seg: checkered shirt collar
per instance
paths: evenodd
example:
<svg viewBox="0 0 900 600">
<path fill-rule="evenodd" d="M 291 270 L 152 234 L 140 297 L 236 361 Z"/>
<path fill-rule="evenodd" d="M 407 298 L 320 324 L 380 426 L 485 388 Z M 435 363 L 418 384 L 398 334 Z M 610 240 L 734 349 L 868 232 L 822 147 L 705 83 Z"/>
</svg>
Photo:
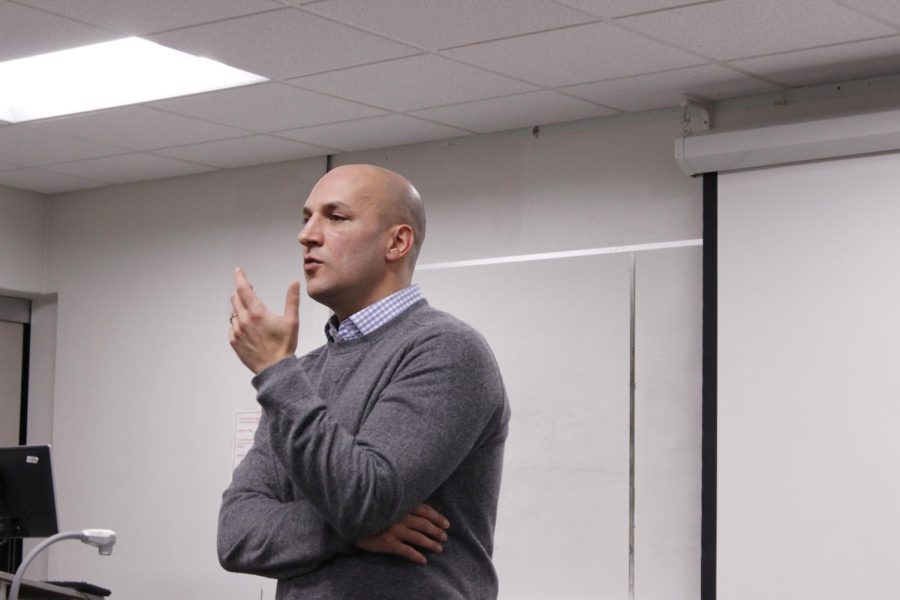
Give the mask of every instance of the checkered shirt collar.
<svg viewBox="0 0 900 600">
<path fill-rule="evenodd" d="M 349 341 L 366 336 L 389 322 L 423 297 L 418 285 L 413 284 L 379 301 L 372 304 L 338 323 L 337 317 L 333 314 L 326 325 L 325 332 L 329 341 Z"/>
</svg>

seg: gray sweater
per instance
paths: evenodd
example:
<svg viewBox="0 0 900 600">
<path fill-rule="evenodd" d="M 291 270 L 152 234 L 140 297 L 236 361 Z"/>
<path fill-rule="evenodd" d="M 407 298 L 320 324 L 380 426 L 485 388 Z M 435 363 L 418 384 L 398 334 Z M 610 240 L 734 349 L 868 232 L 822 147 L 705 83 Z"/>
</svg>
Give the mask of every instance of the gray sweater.
<svg viewBox="0 0 900 600">
<path fill-rule="evenodd" d="M 331 342 L 303 357 L 284 359 L 253 378 L 264 413 L 252 448 L 235 472 L 230 487 L 225 491 L 219 519 L 218 550 L 220 562 L 226 569 L 278 578 L 278 599 L 496 599 L 497 579 L 491 560 L 504 445 L 510 416 L 509 406 L 495 359 L 483 338 L 467 325 L 421 300 L 367 337 L 347 342 Z M 427 554 L 428 565 L 418 565 L 396 556 L 370 553 L 354 549 L 354 541 L 386 529 L 424 501 L 449 518 L 451 524 L 443 553 Z"/>
</svg>

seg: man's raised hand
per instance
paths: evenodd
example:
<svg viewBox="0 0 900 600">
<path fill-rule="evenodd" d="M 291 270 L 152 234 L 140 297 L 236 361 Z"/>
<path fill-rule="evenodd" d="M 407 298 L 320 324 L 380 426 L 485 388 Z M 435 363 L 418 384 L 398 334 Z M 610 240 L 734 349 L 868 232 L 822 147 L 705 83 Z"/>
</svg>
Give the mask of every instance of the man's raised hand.
<svg viewBox="0 0 900 600">
<path fill-rule="evenodd" d="M 443 552 L 443 547 L 441 543 L 449 539 L 445 531 L 449 526 L 447 519 L 432 507 L 423 503 L 418 506 L 407 516 L 378 534 L 359 540 L 355 543 L 356 547 L 369 552 L 396 555 L 415 563 L 423 565 L 427 563 L 427 559 L 416 547 L 433 552 Z"/>
<path fill-rule="evenodd" d="M 230 319 L 229 342 L 239 358 L 253 373 L 257 374 L 286 357 L 294 355 L 297 347 L 299 327 L 299 282 L 295 281 L 288 288 L 285 302 L 284 315 L 279 315 L 269 310 L 256 295 L 242 269 L 237 268 L 234 275 L 235 283 L 235 293 L 231 296 L 232 314 Z"/>
</svg>

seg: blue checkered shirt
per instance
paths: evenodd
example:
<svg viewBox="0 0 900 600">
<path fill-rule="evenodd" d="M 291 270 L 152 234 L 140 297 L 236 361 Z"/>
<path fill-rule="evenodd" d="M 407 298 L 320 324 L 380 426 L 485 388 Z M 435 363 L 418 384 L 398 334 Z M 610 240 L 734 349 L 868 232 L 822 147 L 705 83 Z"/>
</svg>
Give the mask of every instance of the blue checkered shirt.
<svg viewBox="0 0 900 600">
<path fill-rule="evenodd" d="M 337 317 L 333 315 L 328 321 L 325 328 L 325 332 L 329 341 L 348 341 L 364 337 L 386 324 L 423 297 L 418 285 L 413 284 L 379 301 L 372 304 L 338 323 Z"/>
</svg>

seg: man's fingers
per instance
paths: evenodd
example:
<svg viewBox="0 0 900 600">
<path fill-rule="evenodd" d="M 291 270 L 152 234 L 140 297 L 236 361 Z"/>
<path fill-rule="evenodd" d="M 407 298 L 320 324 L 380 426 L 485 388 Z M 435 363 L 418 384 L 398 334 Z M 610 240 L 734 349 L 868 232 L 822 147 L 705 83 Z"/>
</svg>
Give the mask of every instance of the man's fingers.
<svg viewBox="0 0 900 600">
<path fill-rule="evenodd" d="M 236 314 L 239 320 L 244 320 L 246 313 L 246 309 L 236 293 L 231 296 L 231 305 L 233 310 L 232 314 Z"/>
<path fill-rule="evenodd" d="M 425 556 L 419 552 L 413 547 L 403 543 L 398 543 L 394 550 L 394 554 L 398 555 L 412 562 L 422 565 L 427 564 L 427 560 Z"/>
<path fill-rule="evenodd" d="M 244 272 L 242 268 L 236 267 L 234 272 L 234 276 L 235 286 L 238 287 L 242 285 L 249 285 L 249 281 L 248 281 Z"/>
<path fill-rule="evenodd" d="M 448 520 L 440 513 L 429 505 L 422 503 L 413 510 L 411 514 L 424 518 L 428 520 L 435 525 L 444 529 L 449 528 L 450 524 Z"/>
<path fill-rule="evenodd" d="M 408 515 L 402 523 L 410 529 L 419 532 L 428 536 L 434 540 L 446 541 L 448 539 L 444 529 L 435 525 L 427 519 L 414 515 Z"/>
<path fill-rule="evenodd" d="M 421 565 L 427 564 L 427 560 L 421 550 L 437 553 L 443 552 L 443 547 L 438 541 L 419 531 L 410 524 L 411 520 L 417 520 L 416 526 L 440 532 L 443 536 L 443 531 L 423 518 L 408 514 L 403 520 L 392 525 L 380 533 L 357 541 L 355 545 L 359 548 L 371 552 L 395 555 Z"/>
<path fill-rule="evenodd" d="M 252 287 L 242 269 L 238 267 L 235 270 L 235 279 L 236 293 L 245 308 L 252 309 L 259 301 Z"/>
<path fill-rule="evenodd" d="M 284 316 L 288 318 L 295 319 L 299 318 L 299 309 L 300 295 L 299 291 L 300 287 L 299 281 L 292 282 L 287 291 L 285 303 Z"/>
<path fill-rule="evenodd" d="M 417 547 L 435 552 L 443 552 L 443 547 L 439 542 L 424 534 L 411 528 L 394 526 L 393 530 L 394 534 L 397 538 L 407 544 L 411 544 Z"/>
</svg>

